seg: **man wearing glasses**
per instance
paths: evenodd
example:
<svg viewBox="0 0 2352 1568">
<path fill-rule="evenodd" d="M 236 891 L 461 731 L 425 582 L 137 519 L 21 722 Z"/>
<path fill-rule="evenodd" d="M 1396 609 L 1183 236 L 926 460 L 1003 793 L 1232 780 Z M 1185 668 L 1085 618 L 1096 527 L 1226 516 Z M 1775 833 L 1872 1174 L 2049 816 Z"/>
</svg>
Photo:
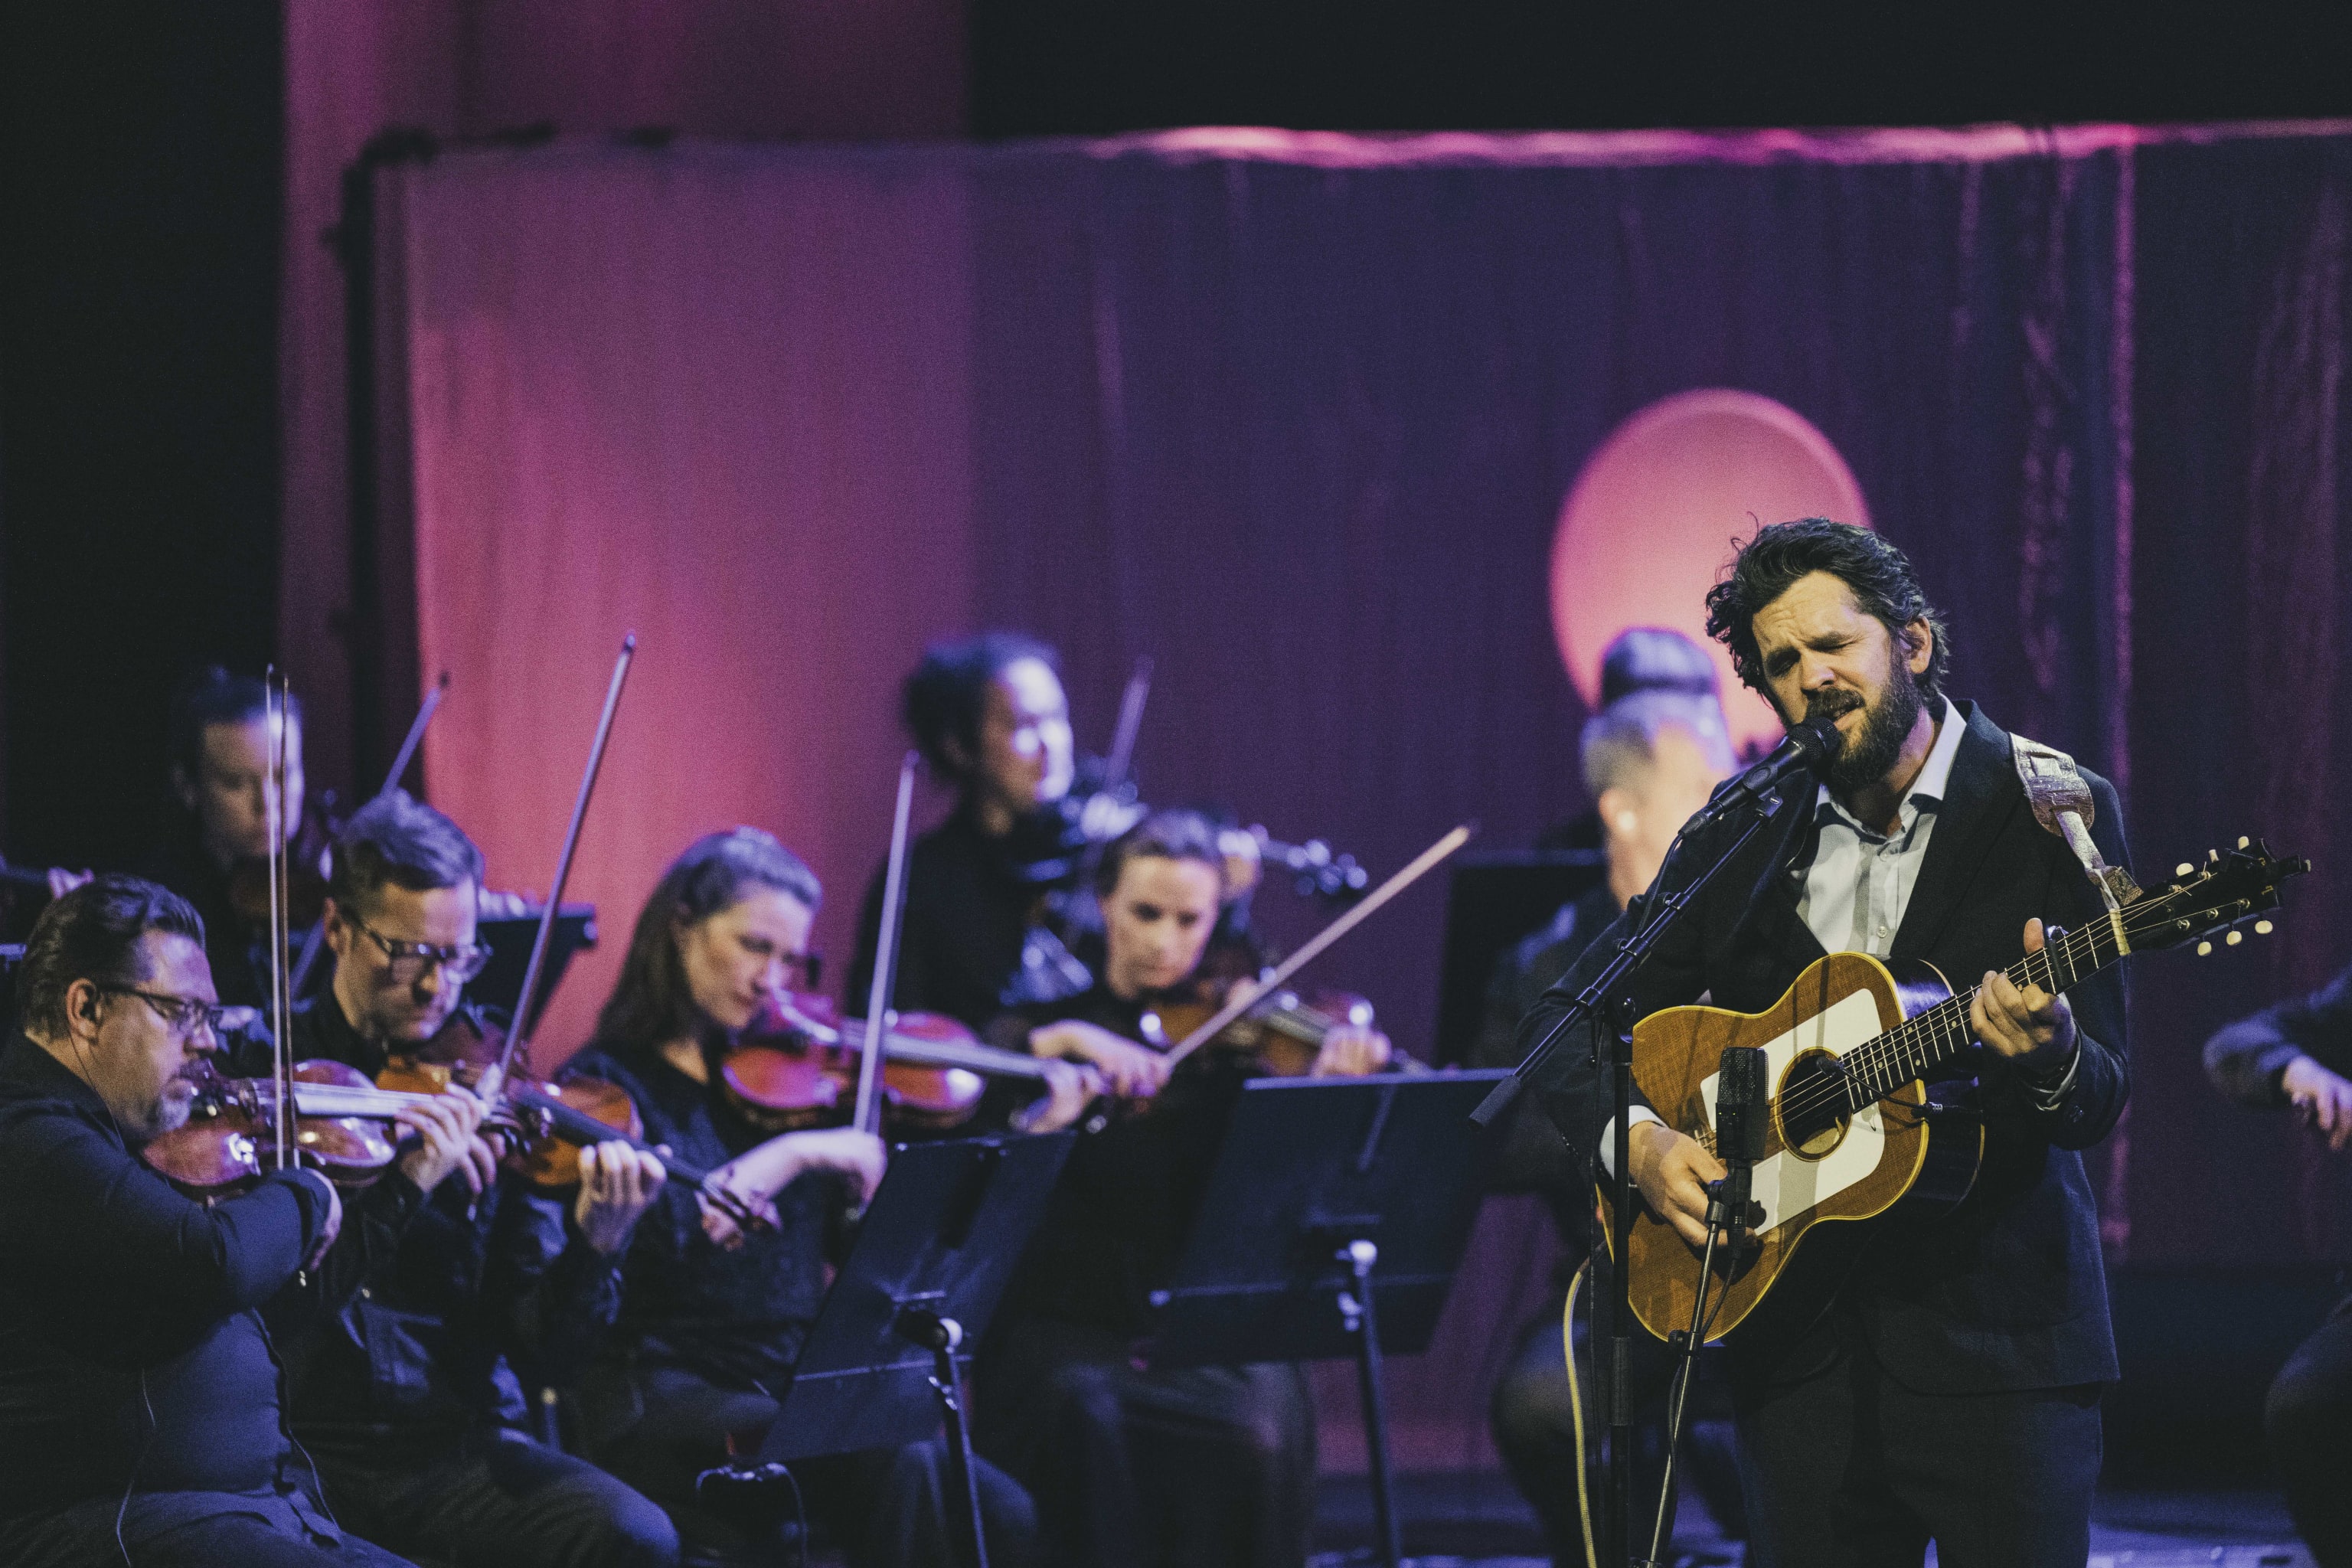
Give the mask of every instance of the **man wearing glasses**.
<svg viewBox="0 0 2352 1568">
<path fill-rule="evenodd" d="M 345 1521 L 372 1539 L 422 1557 L 522 1568 L 667 1568 L 677 1560 L 677 1540 L 663 1510 L 610 1476 L 525 1435 L 529 1406 L 509 1358 L 525 1361 L 537 1383 L 563 1381 L 618 1312 L 621 1259 L 635 1221 L 663 1184 L 659 1162 L 616 1142 L 582 1152 L 583 1188 L 569 1203 L 543 1195 L 499 1168 L 499 1149 L 478 1132 L 458 1175 L 400 1215 L 390 1259 L 331 1320 L 317 1321 L 287 1343 L 293 1429 L 315 1460 Z M 373 1078 L 393 1054 L 428 1053 L 436 1037 L 488 1024 L 463 1002 L 463 988 L 488 957 L 476 929 L 483 857 L 450 818 L 395 790 L 354 813 L 334 843 L 323 925 L 334 972 L 324 994 L 298 1005 L 288 1029 L 294 1059 L 336 1059 Z"/>
<path fill-rule="evenodd" d="M 0 1053 L 0 1561 L 10 1564 L 134 1561 L 142 1568 L 185 1568 L 230 1562 L 264 1568 L 398 1568 L 400 1561 L 341 1528 L 281 1426 L 278 1372 L 264 1306 L 285 1307 L 299 1268 L 337 1274 L 379 1201 L 373 1193 L 353 1204 L 349 1235 L 336 1190 L 313 1170 L 277 1171 L 249 1191 L 206 1205 L 181 1194 L 139 1160 L 141 1147 L 185 1122 L 220 1013 L 195 910 L 178 896 L 140 879 L 107 876 L 59 897 L 34 926 L 17 983 L 22 1031 Z M 467 1124 L 447 1111 L 415 1121 L 440 1172 L 450 1169 Z"/>
</svg>

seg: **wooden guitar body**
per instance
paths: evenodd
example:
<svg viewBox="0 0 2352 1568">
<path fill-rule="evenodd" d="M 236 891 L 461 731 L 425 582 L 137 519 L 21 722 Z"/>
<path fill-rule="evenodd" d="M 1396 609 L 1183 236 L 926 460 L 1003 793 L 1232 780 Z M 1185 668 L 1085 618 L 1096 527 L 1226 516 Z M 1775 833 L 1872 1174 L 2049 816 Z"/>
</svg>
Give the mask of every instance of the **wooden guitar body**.
<svg viewBox="0 0 2352 1568">
<path fill-rule="evenodd" d="M 1714 1097 L 1721 1054 L 1728 1047 L 1762 1047 L 1772 1100 L 1765 1156 L 1753 1169 L 1753 1197 L 1763 1212 L 1753 1246 L 1734 1261 L 1717 1250 L 1706 1339 L 1720 1338 L 1748 1321 L 1800 1330 L 1820 1311 L 1874 1227 L 1848 1224 L 1809 1236 L 1827 1221 L 1871 1221 L 1903 1203 L 1906 1217 L 1928 1217 L 1958 1203 L 1972 1184 L 1984 1149 L 1981 1124 L 1956 1114 L 1928 1115 L 1925 1083 L 1910 1080 L 1850 1115 L 1823 1110 L 1844 1088 L 1834 1060 L 1951 995 L 1943 978 L 1927 964 L 1889 965 L 1865 954 L 1835 952 L 1811 964 L 1774 1006 L 1756 1016 L 1696 1005 L 1668 1008 L 1642 1020 L 1633 1029 L 1633 1079 L 1642 1096 L 1666 1123 L 1714 1150 Z M 1631 1303 L 1637 1319 L 1660 1339 L 1688 1329 L 1698 1283 L 1698 1255 L 1643 1205 L 1634 1211 L 1629 1245 Z M 1606 1184 L 1600 1194 L 1605 1236 L 1614 1238 Z"/>
</svg>

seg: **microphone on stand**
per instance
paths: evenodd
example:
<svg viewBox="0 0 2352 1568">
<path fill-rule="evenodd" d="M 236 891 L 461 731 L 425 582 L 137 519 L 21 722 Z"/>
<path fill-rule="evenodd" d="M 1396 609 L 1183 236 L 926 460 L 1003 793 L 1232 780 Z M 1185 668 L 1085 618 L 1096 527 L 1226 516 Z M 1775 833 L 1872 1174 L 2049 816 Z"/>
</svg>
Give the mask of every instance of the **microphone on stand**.
<svg viewBox="0 0 2352 1568">
<path fill-rule="evenodd" d="M 1717 1154 L 1727 1169 L 1716 1198 L 1723 1213 L 1722 1224 L 1732 1257 L 1737 1258 L 1741 1233 L 1750 1226 L 1752 1167 L 1764 1157 L 1770 1112 L 1766 1053 L 1761 1047 L 1727 1047 L 1720 1057 L 1715 1107 Z"/>
<path fill-rule="evenodd" d="M 1843 738 L 1836 729 L 1836 715 L 1817 714 L 1789 729 L 1785 739 L 1775 749 L 1725 787 L 1691 820 L 1690 828 L 1711 825 L 1756 801 L 1794 774 L 1823 772 L 1843 748 Z"/>
</svg>

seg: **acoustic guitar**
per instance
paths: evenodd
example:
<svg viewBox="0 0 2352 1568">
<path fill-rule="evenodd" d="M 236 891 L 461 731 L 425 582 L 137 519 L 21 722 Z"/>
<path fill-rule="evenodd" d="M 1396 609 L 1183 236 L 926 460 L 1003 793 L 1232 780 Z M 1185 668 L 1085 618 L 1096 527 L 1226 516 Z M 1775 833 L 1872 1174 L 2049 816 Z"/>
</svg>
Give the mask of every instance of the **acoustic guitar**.
<svg viewBox="0 0 2352 1568">
<path fill-rule="evenodd" d="M 1800 1328 L 1820 1310 L 1876 1225 L 1855 1222 L 1932 1219 L 1966 1197 L 1983 1153 L 1983 1127 L 1969 1113 L 1930 1103 L 1927 1085 L 1976 1041 L 1969 1019 L 1975 990 L 1957 994 L 1931 966 L 1842 952 L 1814 962 L 1768 1011 L 1748 1016 L 1701 1005 L 1669 1007 L 1641 1021 L 1633 1030 L 1633 1082 L 1664 1121 L 1714 1151 L 1716 1077 L 1726 1047 L 1762 1047 L 1771 1091 L 1765 1156 L 1753 1167 L 1753 1245 L 1733 1260 L 1718 1247 L 1706 1338 L 1722 1338 L 1752 1319 Z M 2305 858 L 2273 859 L 2261 843 L 2241 838 L 2237 850 L 2179 868 L 2175 879 L 2021 959 L 2004 972 L 2011 982 L 2058 994 L 2131 954 L 2197 942 L 2199 953 L 2242 941 L 2241 924 L 2267 934 L 2282 881 L 2310 869 Z M 1635 1316 L 1659 1339 L 1688 1330 L 1698 1282 L 1698 1254 L 1643 1205 L 1631 1226 L 1629 1293 Z M 1612 1208 L 1606 1184 L 1600 1194 L 1604 1220 Z"/>
</svg>

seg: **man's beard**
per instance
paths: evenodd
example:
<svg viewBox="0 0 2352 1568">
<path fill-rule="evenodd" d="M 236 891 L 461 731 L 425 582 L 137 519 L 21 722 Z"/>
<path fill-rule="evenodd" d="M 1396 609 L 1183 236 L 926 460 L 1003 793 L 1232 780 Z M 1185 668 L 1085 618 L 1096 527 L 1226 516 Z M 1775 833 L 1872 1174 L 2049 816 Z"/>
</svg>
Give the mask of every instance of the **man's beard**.
<svg viewBox="0 0 2352 1568">
<path fill-rule="evenodd" d="M 1825 779 L 1833 796 L 1843 802 L 1884 780 L 1900 755 L 1901 750 L 1925 708 L 1926 700 L 1906 663 L 1892 658 L 1887 683 L 1876 705 L 1866 704 L 1857 693 L 1843 690 L 1812 693 L 1808 699 L 1807 718 L 1837 717 L 1858 707 L 1865 709 L 1865 721 L 1861 732 L 1844 743 L 1832 761 Z"/>
</svg>

